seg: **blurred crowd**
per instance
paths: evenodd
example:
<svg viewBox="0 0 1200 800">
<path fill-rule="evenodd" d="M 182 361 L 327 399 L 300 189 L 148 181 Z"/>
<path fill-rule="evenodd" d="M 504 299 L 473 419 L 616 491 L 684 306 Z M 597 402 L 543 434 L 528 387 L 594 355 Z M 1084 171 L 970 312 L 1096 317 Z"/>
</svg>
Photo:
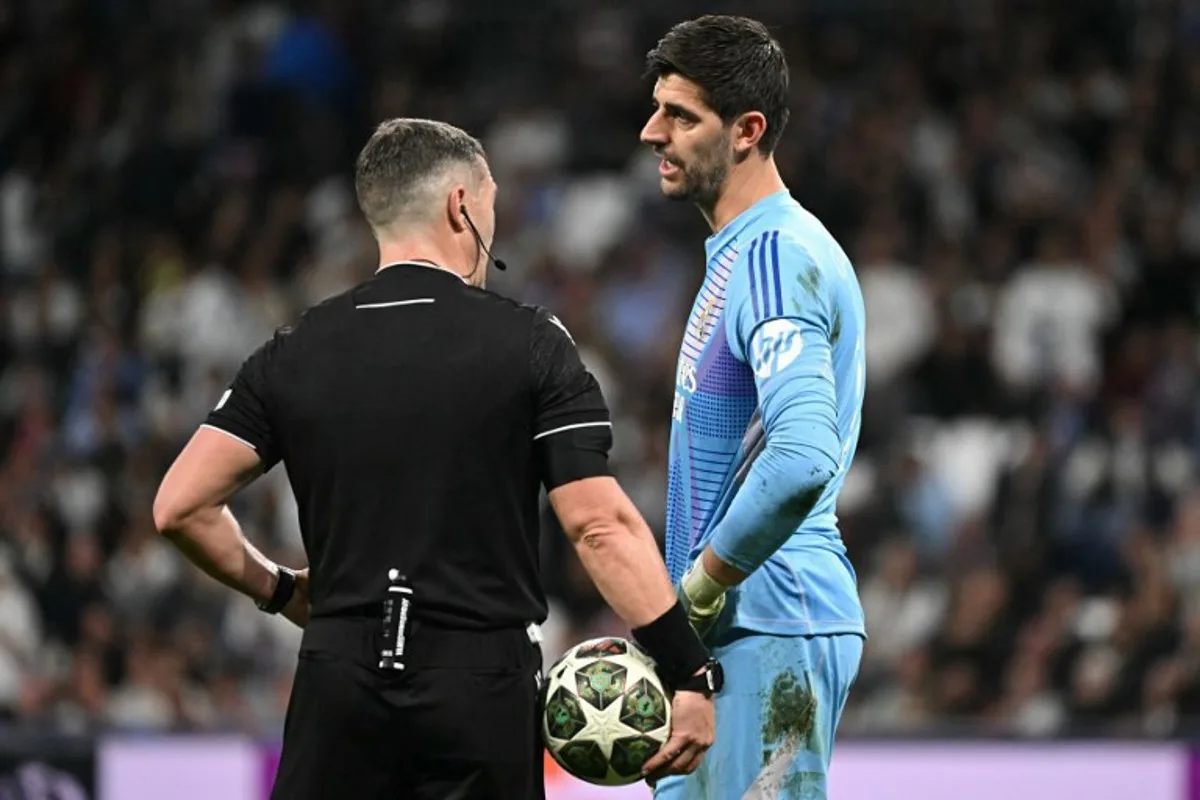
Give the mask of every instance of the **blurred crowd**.
<svg viewBox="0 0 1200 800">
<path fill-rule="evenodd" d="M 614 411 L 618 476 L 657 532 L 663 527 L 671 382 L 685 314 L 702 275 L 705 228 L 696 210 L 659 198 L 654 158 L 636 143 L 650 104 L 641 55 L 670 24 L 697 13 L 693 3 L 533 0 L 514 5 L 472 0 L 0 0 L 0 715 L 14 724 L 60 730 L 237 730 L 278 735 L 300 632 L 201 575 L 158 538 L 149 511 L 158 480 L 247 354 L 304 308 L 371 275 L 377 252 L 354 204 L 351 162 L 375 123 L 391 116 L 428 116 L 458 123 L 483 139 L 499 184 L 497 251 L 511 266 L 490 288 L 553 309 L 575 334 Z M 867 613 L 870 642 L 843 726 L 846 734 L 1165 735 L 1195 733 L 1200 705 L 1200 159 L 1200 3 L 1192 1 L 816 0 L 794 3 L 706 2 L 704 10 L 752 14 L 772 24 L 792 60 L 792 119 L 776 157 L 794 195 L 826 223 L 854 259 L 867 303 L 868 390 L 862 440 L 839 510 Z M 544 565 L 552 600 L 547 657 L 585 636 L 620 631 L 547 514 Z M 293 499 L 281 464 L 232 504 L 248 535 L 281 562 L 304 564 Z"/>
</svg>

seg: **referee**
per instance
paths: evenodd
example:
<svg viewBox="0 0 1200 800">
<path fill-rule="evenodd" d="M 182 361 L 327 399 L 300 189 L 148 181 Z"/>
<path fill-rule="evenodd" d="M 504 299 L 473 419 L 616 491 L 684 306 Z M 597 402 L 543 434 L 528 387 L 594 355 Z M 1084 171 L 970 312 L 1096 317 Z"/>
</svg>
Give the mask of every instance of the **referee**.
<svg viewBox="0 0 1200 800">
<path fill-rule="evenodd" d="M 548 613 L 539 573 L 538 515 L 540 486 L 601 593 L 655 660 L 666 686 L 675 690 L 672 737 L 647 766 L 647 778 L 695 770 L 714 736 L 712 692 L 721 688 L 721 672 L 688 624 L 649 529 L 607 470 L 610 418 L 597 383 L 582 365 L 570 335 L 555 316 L 486 291 L 496 189 L 479 142 L 452 125 L 404 118 L 382 123 L 356 159 L 358 202 L 378 241 L 381 267 L 371 279 L 308 310 L 250 356 L 163 479 L 153 506 L 157 528 L 208 574 L 253 599 L 266 614 L 282 613 L 305 629 L 287 716 L 274 800 L 404 798 L 540 798 L 544 795 L 538 709 L 541 661 L 538 627 Z M 226 504 L 232 495 L 282 461 L 296 497 L 309 568 L 294 572 L 267 559 L 247 541 Z"/>
</svg>

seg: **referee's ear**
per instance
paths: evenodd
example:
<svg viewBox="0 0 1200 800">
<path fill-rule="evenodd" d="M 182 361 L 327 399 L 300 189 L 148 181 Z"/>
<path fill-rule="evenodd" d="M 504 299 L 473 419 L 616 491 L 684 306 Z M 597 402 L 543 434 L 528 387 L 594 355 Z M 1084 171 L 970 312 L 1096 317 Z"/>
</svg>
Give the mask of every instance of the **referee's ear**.
<svg viewBox="0 0 1200 800">
<path fill-rule="evenodd" d="M 457 183 L 448 194 L 446 207 L 447 217 L 453 233 L 460 234 L 468 230 L 465 211 L 467 193 L 465 186 Z"/>
</svg>

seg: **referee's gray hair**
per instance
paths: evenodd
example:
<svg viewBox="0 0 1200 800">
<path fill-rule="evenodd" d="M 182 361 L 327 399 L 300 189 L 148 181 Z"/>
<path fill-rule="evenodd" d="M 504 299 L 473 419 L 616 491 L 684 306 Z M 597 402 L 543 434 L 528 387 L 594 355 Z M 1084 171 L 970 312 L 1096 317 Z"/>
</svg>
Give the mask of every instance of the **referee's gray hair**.
<svg viewBox="0 0 1200 800">
<path fill-rule="evenodd" d="M 458 170 L 467 172 L 472 180 L 479 181 L 484 176 L 479 164 L 485 155 L 482 143 L 462 130 L 447 123 L 428 119 L 398 118 L 381 123 L 358 155 L 355 167 L 355 187 L 359 205 L 367 220 L 376 231 L 391 229 L 411 221 L 424 221 L 440 210 L 436 193 Z"/>
</svg>

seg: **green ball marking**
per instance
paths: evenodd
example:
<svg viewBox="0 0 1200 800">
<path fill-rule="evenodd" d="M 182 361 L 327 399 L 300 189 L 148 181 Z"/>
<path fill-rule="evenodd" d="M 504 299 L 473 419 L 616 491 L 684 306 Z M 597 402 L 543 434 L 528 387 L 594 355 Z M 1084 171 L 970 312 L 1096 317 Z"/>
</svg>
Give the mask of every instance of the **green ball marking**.
<svg viewBox="0 0 1200 800">
<path fill-rule="evenodd" d="M 638 731 L 644 733 L 661 727 L 667 723 L 665 699 L 657 688 L 647 680 L 642 679 L 632 686 L 625 695 L 620 716 L 621 722 Z"/>
<path fill-rule="evenodd" d="M 559 687 L 548 700 L 545 707 L 545 716 L 547 731 L 550 736 L 559 739 L 570 739 L 578 733 L 586 724 L 586 720 L 576 698 L 563 688 Z"/>
<path fill-rule="evenodd" d="M 597 660 L 577 670 L 576 677 L 578 694 L 581 699 L 596 708 L 603 710 L 611 703 L 618 700 L 625 690 L 626 668 L 604 660 Z"/>
</svg>

